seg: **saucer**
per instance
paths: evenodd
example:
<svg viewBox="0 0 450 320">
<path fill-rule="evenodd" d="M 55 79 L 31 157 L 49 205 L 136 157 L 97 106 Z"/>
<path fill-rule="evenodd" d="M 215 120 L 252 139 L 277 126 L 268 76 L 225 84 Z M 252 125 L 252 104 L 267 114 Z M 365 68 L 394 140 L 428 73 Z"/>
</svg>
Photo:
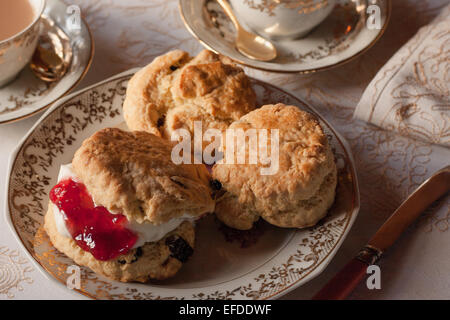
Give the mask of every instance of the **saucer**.
<svg viewBox="0 0 450 320">
<path fill-rule="evenodd" d="M 255 61 L 244 56 L 234 46 L 235 30 L 231 22 L 215 0 L 179 0 L 179 6 L 182 18 L 189 31 L 206 47 L 211 50 L 224 55 L 241 64 L 266 71 L 279 72 L 309 73 L 324 70 L 341 65 L 352 60 L 363 53 L 375 44 L 385 31 L 391 14 L 391 0 L 354 1 L 350 0 L 341 0 L 326 20 L 304 38 L 293 40 L 283 40 L 273 41 L 278 51 L 278 57 L 274 60 L 269 62 Z M 370 29 L 365 25 L 368 18 L 368 3 L 377 5 L 380 9 L 380 29 Z"/>
<path fill-rule="evenodd" d="M 70 40 L 70 44 L 72 52 L 72 60 L 66 74 L 58 81 L 51 83 L 47 83 L 39 79 L 34 75 L 29 66 L 25 67 L 14 81 L 4 87 L 0 88 L 0 124 L 8 123 L 21 120 L 31 116 L 47 108 L 56 100 L 70 92 L 83 78 L 87 72 L 91 64 L 94 53 L 94 45 L 92 35 L 86 22 L 81 19 L 81 30 L 75 30 L 67 25 L 70 23 L 67 14 L 68 6 L 61 1 L 57 0 L 47 0 L 46 7 L 42 16 L 42 33 L 57 34 L 63 31 Z"/>
</svg>

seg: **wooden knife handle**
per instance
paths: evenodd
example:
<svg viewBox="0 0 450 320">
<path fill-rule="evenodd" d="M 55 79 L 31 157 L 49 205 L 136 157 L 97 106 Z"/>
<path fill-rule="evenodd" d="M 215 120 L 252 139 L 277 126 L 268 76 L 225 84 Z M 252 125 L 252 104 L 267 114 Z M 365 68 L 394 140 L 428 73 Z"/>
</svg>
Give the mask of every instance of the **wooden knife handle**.
<svg viewBox="0 0 450 320">
<path fill-rule="evenodd" d="M 345 299 L 366 276 L 367 272 L 368 265 L 361 261 L 356 258 L 354 258 L 323 288 L 311 299 L 316 300 L 341 300 Z"/>
</svg>

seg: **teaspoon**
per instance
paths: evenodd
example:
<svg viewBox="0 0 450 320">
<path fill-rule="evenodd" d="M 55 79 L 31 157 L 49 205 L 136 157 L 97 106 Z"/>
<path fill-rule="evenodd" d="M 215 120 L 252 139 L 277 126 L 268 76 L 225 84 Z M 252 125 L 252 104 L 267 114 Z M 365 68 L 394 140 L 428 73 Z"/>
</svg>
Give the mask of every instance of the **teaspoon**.
<svg viewBox="0 0 450 320">
<path fill-rule="evenodd" d="M 235 41 L 237 49 L 244 55 L 251 59 L 263 61 L 269 61 L 275 59 L 277 56 L 277 51 L 274 45 L 269 41 L 253 33 L 249 32 L 243 28 L 237 19 L 228 1 L 224 0 L 217 0 L 217 1 L 231 20 L 235 27 L 237 32 L 236 40 Z"/>
<path fill-rule="evenodd" d="M 69 37 L 65 33 L 65 32 L 55 25 L 53 21 L 43 16 L 42 21 L 43 31 L 30 63 L 30 68 L 37 77 L 43 81 L 48 82 L 53 82 L 57 81 L 63 77 L 69 68 L 72 58 L 72 50 Z"/>
</svg>

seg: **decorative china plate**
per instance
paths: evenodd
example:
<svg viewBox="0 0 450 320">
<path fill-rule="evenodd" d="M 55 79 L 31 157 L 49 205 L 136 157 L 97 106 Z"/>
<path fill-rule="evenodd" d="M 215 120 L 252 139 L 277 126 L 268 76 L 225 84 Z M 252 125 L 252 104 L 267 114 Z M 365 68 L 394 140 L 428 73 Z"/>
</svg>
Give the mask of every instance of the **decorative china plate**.
<svg viewBox="0 0 450 320">
<path fill-rule="evenodd" d="M 87 72 L 91 64 L 94 53 L 94 44 L 92 35 L 87 24 L 84 20 L 80 20 L 81 26 L 80 30 L 73 29 L 68 26 L 69 22 L 67 10 L 68 6 L 59 0 L 46 0 L 46 7 L 44 11 L 42 21 L 42 32 L 49 32 L 55 35 L 62 30 L 70 40 L 70 44 L 72 51 L 72 60 L 66 74 L 58 81 L 51 83 L 47 83 L 37 78 L 32 72 L 29 66 L 26 66 L 15 80 L 4 87 L 0 88 L 0 124 L 18 121 L 33 115 L 49 107 L 52 103 L 72 90 L 83 78 Z"/>
<path fill-rule="evenodd" d="M 252 83 L 257 93 L 259 105 L 280 102 L 291 104 L 317 115 L 331 142 L 339 169 L 339 178 L 336 201 L 326 218 L 313 228 L 298 230 L 277 228 L 261 222 L 253 244 L 245 248 L 236 242 L 227 242 L 222 228 L 212 214 L 197 223 L 197 236 L 194 254 L 173 279 L 145 284 L 116 282 L 97 275 L 82 266 L 81 288 L 77 292 L 89 297 L 99 299 L 265 299 L 278 297 L 314 278 L 323 271 L 340 247 L 358 214 L 360 202 L 356 173 L 350 149 L 342 137 L 308 105 L 294 96 L 268 83 L 252 79 Z M 38 268 L 54 282 L 65 285 L 68 275 L 66 271 L 68 266 L 74 265 L 73 261 L 54 249 L 42 228 L 44 215 L 47 209 L 49 191 L 56 182 L 60 165 L 69 163 L 82 142 L 96 131 L 106 127 L 125 127 L 122 111 L 122 106 L 128 81 L 136 70 L 131 70 L 61 99 L 48 110 L 23 139 L 11 156 L 8 171 L 6 198 L 6 218 L 18 240 Z"/>
<path fill-rule="evenodd" d="M 267 71 L 284 72 L 307 73 L 324 70 L 335 67 L 350 61 L 363 53 L 375 44 L 385 31 L 391 14 L 391 0 L 340 0 L 328 18 L 305 37 L 297 40 L 286 40 L 272 41 L 278 50 L 278 56 L 275 60 L 268 62 L 257 61 L 247 58 L 236 49 L 234 44 L 235 30 L 231 22 L 227 17 L 222 9 L 215 0 L 179 0 L 179 6 L 182 18 L 187 28 L 206 48 L 229 57 L 240 64 Z M 367 9 L 369 5 L 376 4 L 380 9 L 380 29 L 368 29 L 366 23 L 368 19 Z M 244 26 L 244 22 L 240 21 Z"/>
</svg>

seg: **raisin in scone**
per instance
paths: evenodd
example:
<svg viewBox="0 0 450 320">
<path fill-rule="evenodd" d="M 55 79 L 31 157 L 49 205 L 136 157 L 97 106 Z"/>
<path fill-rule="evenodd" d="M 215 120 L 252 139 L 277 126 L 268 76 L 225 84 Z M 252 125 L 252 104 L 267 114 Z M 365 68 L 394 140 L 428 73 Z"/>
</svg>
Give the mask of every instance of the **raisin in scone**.
<svg viewBox="0 0 450 320">
<path fill-rule="evenodd" d="M 171 160 L 172 144 L 154 135 L 144 132 L 126 132 L 119 129 L 103 129 L 84 141 L 81 147 L 76 153 L 71 164 L 62 166 L 58 179 L 58 184 L 51 190 L 49 207 L 45 219 L 45 229 L 55 247 L 79 264 L 90 268 L 95 272 L 112 279 L 126 282 L 133 281 L 145 282 L 151 279 L 161 280 L 175 275 L 193 252 L 195 236 L 194 226 L 197 219 L 207 213 L 214 211 L 214 202 L 211 196 L 212 191 L 209 186 L 210 178 L 209 173 L 203 165 L 175 165 Z"/>
<path fill-rule="evenodd" d="M 132 130 L 146 131 L 170 140 L 172 134 L 175 130 L 183 128 L 188 130 L 193 137 L 194 127 L 194 121 L 202 121 L 203 132 L 209 128 L 224 130 L 235 120 L 255 109 L 256 97 L 249 80 L 242 69 L 233 64 L 231 60 L 207 50 L 203 50 L 195 57 L 190 57 L 188 53 L 180 50 L 176 50 L 156 58 L 153 62 L 136 73 L 129 82 L 123 107 L 125 119 L 128 127 Z"/>
<path fill-rule="evenodd" d="M 260 169 L 264 164 L 216 164 L 213 168 L 213 178 L 219 181 L 222 186 L 222 196 L 217 200 L 215 212 L 218 218 L 227 225 L 233 228 L 244 230 L 252 228 L 254 222 L 261 218 L 272 224 L 280 227 L 301 228 L 312 226 L 325 216 L 334 201 L 337 181 L 337 171 L 333 154 L 327 138 L 318 121 L 312 114 L 302 111 L 296 107 L 279 104 L 275 105 L 267 105 L 248 114 L 230 125 L 230 129 L 269 129 L 279 129 L 279 164 L 277 173 L 262 176 Z M 227 149 L 225 144 L 225 155 Z"/>
</svg>

